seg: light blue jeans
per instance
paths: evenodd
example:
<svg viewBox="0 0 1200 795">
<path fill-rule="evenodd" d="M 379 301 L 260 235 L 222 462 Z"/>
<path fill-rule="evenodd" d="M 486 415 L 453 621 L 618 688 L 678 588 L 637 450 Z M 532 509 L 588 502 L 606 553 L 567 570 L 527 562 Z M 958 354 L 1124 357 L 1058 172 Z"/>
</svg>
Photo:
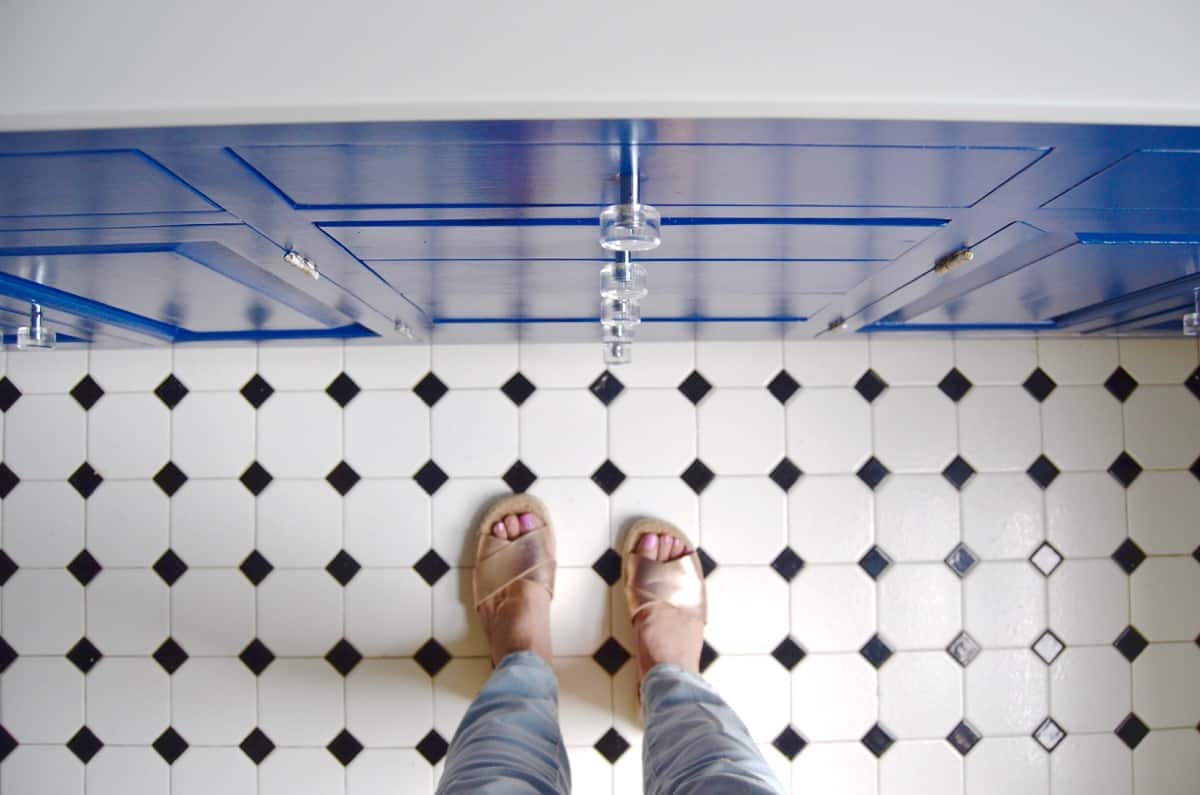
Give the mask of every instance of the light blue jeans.
<svg viewBox="0 0 1200 795">
<path fill-rule="evenodd" d="M 551 668 L 533 652 L 514 652 L 503 659 L 464 716 L 450 746 L 438 793 L 453 795 L 467 793 L 553 795 L 570 792 L 571 780 L 566 750 L 557 721 L 557 682 Z M 653 667 L 641 683 L 645 728 L 643 752 L 644 791 L 649 795 L 684 795 L 690 793 L 744 793 L 748 795 L 778 795 L 785 792 L 736 714 L 703 679 L 672 664 Z"/>
</svg>

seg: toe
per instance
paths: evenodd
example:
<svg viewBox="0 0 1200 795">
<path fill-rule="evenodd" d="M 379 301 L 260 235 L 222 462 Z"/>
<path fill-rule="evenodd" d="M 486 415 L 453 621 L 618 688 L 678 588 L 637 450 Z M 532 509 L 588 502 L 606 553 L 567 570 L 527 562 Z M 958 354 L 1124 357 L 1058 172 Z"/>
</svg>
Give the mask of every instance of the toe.
<svg viewBox="0 0 1200 795">
<path fill-rule="evenodd" d="M 518 517 L 512 514 L 504 516 L 504 524 L 506 529 L 508 540 L 515 540 L 521 533 Z"/>
<path fill-rule="evenodd" d="M 506 538 L 507 534 L 504 522 L 502 521 L 494 523 L 491 529 L 492 534 L 496 537 L 502 539 Z"/>
<path fill-rule="evenodd" d="M 657 559 L 661 562 L 665 562 L 669 561 L 673 549 L 671 536 L 664 534 L 660 534 L 658 544 L 658 554 Z"/>
<path fill-rule="evenodd" d="M 518 520 L 523 531 L 529 531 L 537 529 L 543 526 L 542 522 L 536 514 L 529 512 L 520 515 Z"/>
<path fill-rule="evenodd" d="M 657 558 L 658 550 L 658 535 L 649 533 L 642 536 L 638 542 L 638 549 L 640 554 L 644 557 L 652 560 Z"/>
</svg>

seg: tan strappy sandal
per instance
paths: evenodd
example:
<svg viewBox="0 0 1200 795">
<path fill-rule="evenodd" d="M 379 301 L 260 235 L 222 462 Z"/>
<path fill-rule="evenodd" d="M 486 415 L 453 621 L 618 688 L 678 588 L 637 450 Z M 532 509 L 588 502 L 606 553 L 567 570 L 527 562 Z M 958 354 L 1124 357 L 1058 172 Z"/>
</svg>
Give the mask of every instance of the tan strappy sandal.
<svg viewBox="0 0 1200 795">
<path fill-rule="evenodd" d="M 515 494 L 500 499 L 491 505 L 479 524 L 473 584 L 474 605 L 476 609 L 509 585 L 519 580 L 526 580 L 544 586 L 553 597 L 556 568 L 556 538 L 549 513 L 545 505 L 535 497 L 525 494 Z M 524 533 L 515 540 L 500 539 L 491 534 L 491 528 L 506 515 L 518 515 L 531 512 L 541 519 L 543 526 Z"/>
<path fill-rule="evenodd" d="M 662 520 L 646 518 L 637 520 L 627 529 L 622 548 L 624 593 L 631 620 L 640 612 L 656 604 L 666 604 L 678 609 L 688 616 L 698 618 L 703 624 L 707 624 L 707 593 L 702 568 L 695 546 L 684 533 L 674 526 Z M 635 550 L 641 537 L 648 534 L 667 535 L 679 539 L 686 545 L 693 549 L 692 553 L 672 561 L 662 562 L 646 558 Z M 640 704 L 640 676 L 636 693 Z"/>
</svg>

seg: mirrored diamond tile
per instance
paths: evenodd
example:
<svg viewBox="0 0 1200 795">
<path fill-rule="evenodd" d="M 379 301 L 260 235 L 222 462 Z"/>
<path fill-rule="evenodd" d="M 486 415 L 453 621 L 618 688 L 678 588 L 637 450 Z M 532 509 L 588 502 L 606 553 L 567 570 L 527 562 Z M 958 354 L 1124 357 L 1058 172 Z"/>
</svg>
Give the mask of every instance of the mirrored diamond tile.
<svg viewBox="0 0 1200 795">
<path fill-rule="evenodd" d="M 966 576 L 979 562 L 978 557 L 963 543 L 959 543 L 949 554 L 945 559 L 946 565 L 961 578 Z"/>
<path fill-rule="evenodd" d="M 982 650 L 980 644 L 966 632 L 962 631 L 953 639 L 947 648 L 947 653 L 963 667 L 968 666 L 978 655 Z"/>
<path fill-rule="evenodd" d="M 1050 717 L 1046 717 L 1043 721 L 1036 729 L 1033 734 L 1034 739 L 1047 751 L 1053 751 L 1062 741 L 1066 736 L 1066 731 Z"/>
<path fill-rule="evenodd" d="M 1031 648 L 1047 665 L 1055 661 L 1065 648 L 1065 644 L 1051 631 L 1047 630 L 1037 639 Z"/>
<path fill-rule="evenodd" d="M 1029 559 L 1030 561 L 1043 575 L 1048 576 L 1061 564 L 1063 557 L 1049 542 L 1043 542 L 1034 552 Z"/>
<path fill-rule="evenodd" d="M 962 720 L 950 733 L 946 739 L 960 754 L 965 755 L 980 741 L 981 737 L 977 730 L 966 721 Z"/>
</svg>

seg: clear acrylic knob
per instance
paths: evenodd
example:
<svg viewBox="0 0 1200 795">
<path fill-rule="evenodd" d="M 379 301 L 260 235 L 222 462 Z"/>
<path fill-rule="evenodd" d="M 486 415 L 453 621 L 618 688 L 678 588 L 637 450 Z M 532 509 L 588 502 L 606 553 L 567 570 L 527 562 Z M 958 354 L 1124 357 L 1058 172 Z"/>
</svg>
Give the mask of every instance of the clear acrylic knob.
<svg viewBox="0 0 1200 795">
<path fill-rule="evenodd" d="M 26 327 L 19 327 L 17 333 L 17 349 L 22 350 L 53 350 L 56 346 L 56 333 L 52 330 L 44 327 L 41 306 L 35 303 L 31 305 L 30 316 L 30 325 Z"/>
<path fill-rule="evenodd" d="M 1194 289 L 1194 311 L 1183 316 L 1183 334 L 1190 336 L 1200 336 L 1200 287 Z"/>
<path fill-rule="evenodd" d="M 651 205 L 633 203 L 608 206 L 600 215 L 600 244 L 604 249 L 613 251 L 636 252 L 653 250 L 661 244 L 660 228 L 661 218 L 659 211 Z"/>
</svg>

